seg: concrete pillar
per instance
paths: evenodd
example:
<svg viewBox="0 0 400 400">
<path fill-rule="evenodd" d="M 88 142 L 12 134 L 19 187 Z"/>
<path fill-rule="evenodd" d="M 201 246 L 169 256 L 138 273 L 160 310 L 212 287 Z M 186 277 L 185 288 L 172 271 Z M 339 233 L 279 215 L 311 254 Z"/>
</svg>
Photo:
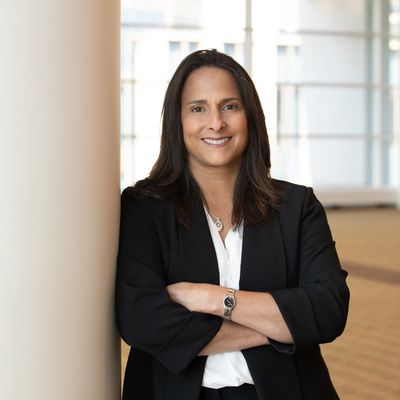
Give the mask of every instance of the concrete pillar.
<svg viewBox="0 0 400 400">
<path fill-rule="evenodd" d="M 12 400 L 115 400 L 119 398 L 120 380 L 119 344 L 114 321 L 114 284 L 119 212 L 119 1 L 97 0 L 0 0 L 0 322 L 0 398 Z"/>
</svg>

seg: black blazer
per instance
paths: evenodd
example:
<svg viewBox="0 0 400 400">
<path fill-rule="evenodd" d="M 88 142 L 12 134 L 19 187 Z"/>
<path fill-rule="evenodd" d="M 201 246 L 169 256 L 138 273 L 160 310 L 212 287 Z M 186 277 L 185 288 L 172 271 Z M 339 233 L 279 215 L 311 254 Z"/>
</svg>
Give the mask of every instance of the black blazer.
<svg viewBox="0 0 400 400">
<path fill-rule="evenodd" d="M 169 299 L 165 286 L 179 281 L 220 283 L 217 260 L 203 207 L 199 201 L 191 215 L 191 230 L 177 222 L 174 207 L 167 201 L 143 197 L 128 187 L 122 195 L 121 223 L 116 296 L 118 324 L 122 338 L 132 347 L 125 374 L 123 400 L 198 400 L 206 358 L 196 356 L 219 330 L 223 320 L 219 317 L 190 311 Z M 344 329 L 348 310 L 349 292 L 345 282 L 347 273 L 341 269 L 323 208 L 310 189 L 285 182 L 277 181 L 285 197 L 282 208 L 270 222 L 244 226 L 240 284 L 241 290 L 266 291 L 272 294 L 286 322 L 294 340 L 294 345 L 287 345 L 270 340 L 271 344 L 243 351 L 260 400 L 323 400 L 338 399 L 320 352 L 319 344 L 334 340 Z"/>
</svg>

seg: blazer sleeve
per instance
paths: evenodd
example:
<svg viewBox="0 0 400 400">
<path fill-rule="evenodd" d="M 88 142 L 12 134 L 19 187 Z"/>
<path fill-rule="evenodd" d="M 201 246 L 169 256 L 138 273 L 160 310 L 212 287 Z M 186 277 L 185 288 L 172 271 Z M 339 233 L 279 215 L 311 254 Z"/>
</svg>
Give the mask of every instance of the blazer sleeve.
<svg viewBox="0 0 400 400">
<path fill-rule="evenodd" d="M 218 331 L 222 323 L 222 319 L 214 316 L 190 311 L 184 307 L 170 300 L 166 288 L 166 283 L 163 276 L 166 269 L 156 225 L 147 204 L 149 200 L 136 194 L 132 188 L 128 188 L 121 195 L 121 206 L 120 236 L 117 273 L 116 297 L 117 319 L 120 333 L 125 342 L 150 354 L 171 371 L 177 374 L 187 368 L 191 362 Z"/>
<path fill-rule="evenodd" d="M 304 188 L 302 202 L 297 202 L 301 206 L 288 205 L 288 209 L 281 221 L 283 231 L 290 231 L 286 226 L 291 226 L 291 233 L 286 233 L 286 241 L 291 241 L 286 245 L 293 249 L 292 262 L 296 266 L 297 274 L 297 286 L 271 292 L 292 335 L 294 342 L 293 346 L 285 345 L 272 341 L 273 346 L 283 352 L 292 353 L 318 344 L 332 341 L 343 332 L 347 319 L 349 299 L 349 290 L 345 281 L 348 272 L 341 269 L 339 261 L 323 207 L 314 194 L 311 188 Z"/>
</svg>

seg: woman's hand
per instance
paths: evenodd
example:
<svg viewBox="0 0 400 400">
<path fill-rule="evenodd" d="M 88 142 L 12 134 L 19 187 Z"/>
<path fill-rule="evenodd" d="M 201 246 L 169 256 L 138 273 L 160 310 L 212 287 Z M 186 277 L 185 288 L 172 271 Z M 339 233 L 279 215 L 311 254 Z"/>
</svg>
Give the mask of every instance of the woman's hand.
<svg viewBox="0 0 400 400">
<path fill-rule="evenodd" d="M 221 328 L 209 343 L 200 351 L 199 356 L 223 353 L 226 352 L 239 351 L 244 349 L 256 347 L 269 344 L 267 337 L 260 333 L 244 326 L 235 323 L 231 321 L 224 321 Z"/>
<path fill-rule="evenodd" d="M 226 289 L 217 285 L 202 283 L 178 282 L 179 283 L 172 284 L 166 287 L 166 289 L 172 301 L 173 301 L 182 305 L 191 311 L 214 314 L 223 314 L 223 306 L 222 301 L 225 295 Z"/>
<path fill-rule="evenodd" d="M 223 306 L 222 301 L 226 294 L 227 288 L 211 284 L 201 283 L 179 282 L 168 286 L 166 288 L 171 300 L 182 305 L 191 311 L 211 314 L 223 316 Z M 268 344 L 268 340 L 266 336 L 258 332 L 246 327 L 230 321 L 224 321 L 219 332 L 214 337 L 201 351 L 198 355 L 207 355 L 241 350 Z"/>
<path fill-rule="evenodd" d="M 236 305 L 232 313 L 232 321 L 258 332 L 267 337 L 274 339 L 283 343 L 293 343 L 293 339 L 290 332 L 276 303 L 271 294 L 263 292 L 254 292 L 237 290 L 235 294 L 236 301 Z M 224 311 L 223 300 L 226 294 L 227 288 L 221 286 L 203 283 L 180 282 L 168 286 L 166 288 L 172 301 L 179 303 L 191 311 L 206 313 L 223 317 Z"/>
</svg>

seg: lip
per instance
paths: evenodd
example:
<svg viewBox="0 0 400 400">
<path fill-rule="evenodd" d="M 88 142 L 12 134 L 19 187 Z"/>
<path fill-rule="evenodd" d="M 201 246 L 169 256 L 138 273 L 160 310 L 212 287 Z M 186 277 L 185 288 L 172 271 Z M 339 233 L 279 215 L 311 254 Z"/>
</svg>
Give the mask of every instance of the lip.
<svg viewBox="0 0 400 400">
<path fill-rule="evenodd" d="M 232 138 L 230 135 L 229 137 L 215 138 L 202 138 L 202 141 L 206 144 L 212 146 L 222 146 L 228 143 Z"/>
</svg>

